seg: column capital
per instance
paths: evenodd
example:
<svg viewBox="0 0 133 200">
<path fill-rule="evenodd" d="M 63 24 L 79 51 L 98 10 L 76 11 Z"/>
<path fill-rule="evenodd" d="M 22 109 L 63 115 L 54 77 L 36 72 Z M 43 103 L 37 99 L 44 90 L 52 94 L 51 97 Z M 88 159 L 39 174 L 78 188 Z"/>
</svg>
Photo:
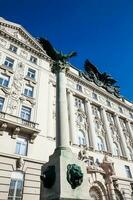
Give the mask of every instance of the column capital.
<svg viewBox="0 0 133 200">
<path fill-rule="evenodd" d="M 52 72 L 56 74 L 60 72 L 67 73 L 69 70 L 69 65 L 66 63 L 64 63 L 59 60 L 59 61 L 54 62 L 52 66 Z"/>
<path fill-rule="evenodd" d="M 85 101 L 86 103 L 90 103 L 91 105 L 92 101 L 88 98 L 86 96 Z"/>
<path fill-rule="evenodd" d="M 68 93 L 74 95 L 75 95 L 75 92 L 70 89 L 71 88 L 66 88 L 67 92 Z"/>
</svg>

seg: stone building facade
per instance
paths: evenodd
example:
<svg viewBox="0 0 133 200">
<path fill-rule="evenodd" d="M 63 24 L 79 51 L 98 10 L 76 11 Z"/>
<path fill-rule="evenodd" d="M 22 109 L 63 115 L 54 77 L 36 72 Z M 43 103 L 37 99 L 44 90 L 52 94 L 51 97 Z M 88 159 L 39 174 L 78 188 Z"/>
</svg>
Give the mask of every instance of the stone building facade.
<svg viewBox="0 0 133 200">
<path fill-rule="evenodd" d="M 0 200 L 13 199 L 36 200 L 40 200 L 40 187 L 41 183 L 40 178 L 42 164 L 48 161 L 50 155 L 54 152 L 56 136 L 55 130 L 56 112 L 56 81 L 55 76 L 51 71 L 51 59 L 46 53 L 42 47 L 35 38 L 28 33 L 21 25 L 10 22 L 0 17 Z M 86 163 L 88 175 L 88 192 L 93 200 L 111 200 L 110 193 L 113 193 L 115 200 L 129 200 L 133 199 L 133 104 L 125 99 L 117 97 L 92 82 L 87 80 L 82 76 L 80 71 L 74 67 L 70 65 L 70 69 L 67 74 L 67 82 L 66 86 L 69 126 L 69 133 L 70 146 L 74 154 Z M 109 180 L 105 179 L 105 174 L 99 163 L 103 163 L 109 160 L 113 171 Z M 105 155 L 109 157 L 105 160 Z"/>
</svg>

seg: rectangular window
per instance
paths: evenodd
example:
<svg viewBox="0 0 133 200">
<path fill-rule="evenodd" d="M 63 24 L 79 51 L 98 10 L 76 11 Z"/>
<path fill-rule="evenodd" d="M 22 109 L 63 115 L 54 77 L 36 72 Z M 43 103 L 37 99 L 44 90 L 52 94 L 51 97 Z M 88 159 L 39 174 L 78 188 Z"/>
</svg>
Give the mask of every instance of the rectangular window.
<svg viewBox="0 0 133 200">
<path fill-rule="evenodd" d="M 0 75 L 0 85 L 3 86 L 8 87 L 9 81 L 10 77 L 9 79 L 9 76 L 1 74 Z"/>
<path fill-rule="evenodd" d="M 37 58 L 33 56 L 31 56 L 30 59 L 31 62 L 35 64 L 37 63 Z"/>
<path fill-rule="evenodd" d="M 5 66 L 9 68 L 13 68 L 14 60 L 12 58 L 6 57 L 4 64 Z"/>
<path fill-rule="evenodd" d="M 33 97 L 33 87 L 28 85 L 26 85 L 24 91 L 24 95 L 29 97 Z"/>
<path fill-rule="evenodd" d="M 36 79 L 35 78 L 36 71 L 30 68 L 28 68 L 27 76 L 32 79 Z"/>
<path fill-rule="evenodd" d="M 82 105 L 82 102 L 84 102 L 80 99 L 76 97 L 75 100 L 75 106 L 79 109 L 81 109 Z"/>
<path fill-rule="evenodd" d="M 11 180 L 9 189 L 8 200 L 22 200 L 23 192 L 23 185 L 24 177 L 22 172 L 16 171 L 14 172 L 13 172 L 11 176 Z"/>
<path fill-rule="evenodd" d="M 24 106 L 22 106 L 21 113 L 21 118 L 25 120 L 30 121 L 31 115 L 31 108 Z"/>
<path fill-rule="evenodd" d="M 76 88 L 77 90 L 81 92 L 82 92 L 82 86 L 78 84 L 77 83 Z"/>
<path fill-rule="evenodd" d="M 13 53 L 17 53 L 17 47 L 11 44 L 9 48 L 9 50 L 13 52 Z"/>
<path fill-rule="evenodd" d="M 18 137 L 16 143 L 16 148 L 15 153 L 21 155 L 26 156 L 27 155 L 27 151 L 28 143 L 26 139 L 24 138 L 22 138 Z"/>
<path fill-rule="evenodd" d="M 129 166 L 125 165 L 125 168 L 126 174 L 128 178 L 132 178 L 132 176 Z"/>
<path fill-rule="evenodd" d="M 0 111 L 4 110 L 3 109 L 4 102 L 4 98 L 0 97 Z"/>
<path fill-rule="evenodd" d="M 119 106 L 118 109 L 119 107 L 119 112 L 122 113 L 123 113 L 123 111 L 122 107 Z"/>
<path fill-rule="evenodd" d="M 96 100 L 98 99 L 97 96 L 97 94 L 93 92 L 92 94 L 92 98 Z"/>
</svg>

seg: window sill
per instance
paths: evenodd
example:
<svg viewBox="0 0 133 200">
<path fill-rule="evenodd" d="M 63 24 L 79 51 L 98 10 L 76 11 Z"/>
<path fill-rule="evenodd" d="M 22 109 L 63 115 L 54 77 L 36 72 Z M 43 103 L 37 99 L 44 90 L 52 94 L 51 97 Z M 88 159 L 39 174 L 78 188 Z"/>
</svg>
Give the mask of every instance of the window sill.
<svg viewBox="0 0 133 200">
<path fill-rule="evenodd" d="M 26 94 L 22 94 L 21 93 L 22 97 L 20 97 L 20 100 L 24 101 L 25 100 L 29 101 L 32 105 L 35 105 L 36 103 L 35 98 L 24 95 Z"/>
<path fill-rule="evenodd" d="M 13 68 L 7 67 L 7 66 L 3 64 L 4 65 L 0 65 L 0 68 L 4 69 L 6 71 L 6 75 L 8 72 L 12 74 L 14 73 Z"/>
<path fill-rule="evenodd" d="M 23 79 L 30 81 L 28 82 L 33 82 L 31 83 L 36 84 L 37 83 L 35 79 L 30 78 L 30 77 L 27 76 Z"/>
</svg>

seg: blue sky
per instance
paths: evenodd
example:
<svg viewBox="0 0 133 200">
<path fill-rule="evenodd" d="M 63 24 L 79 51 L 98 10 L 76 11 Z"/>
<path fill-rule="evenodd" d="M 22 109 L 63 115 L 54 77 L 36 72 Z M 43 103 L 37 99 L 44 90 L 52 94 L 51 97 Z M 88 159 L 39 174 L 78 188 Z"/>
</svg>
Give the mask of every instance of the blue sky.
<svg viewBox="0 0 133 200">
<path fill-rule="evenodd" d="M 22 24 L 34 37 L 47 37 L 57 49 L 64 51 L 66 53 L 73 50 L 78 52 L 78 56 L 72 59 L 71 63 L 82 70 L 84 62 L 87 58 L 91 61 L 98 67 L 100 71 L 105 71 L 113 76 L 113 78 L 117 80 L 121 89 L 121 93 L 123 96 L 131 101 L 133 100 L 132 80 L 133 68 L 133 0 L 36 0 L 0 0 L 0 12 L 1 16 L 11 21 Z"/>
</svg>

